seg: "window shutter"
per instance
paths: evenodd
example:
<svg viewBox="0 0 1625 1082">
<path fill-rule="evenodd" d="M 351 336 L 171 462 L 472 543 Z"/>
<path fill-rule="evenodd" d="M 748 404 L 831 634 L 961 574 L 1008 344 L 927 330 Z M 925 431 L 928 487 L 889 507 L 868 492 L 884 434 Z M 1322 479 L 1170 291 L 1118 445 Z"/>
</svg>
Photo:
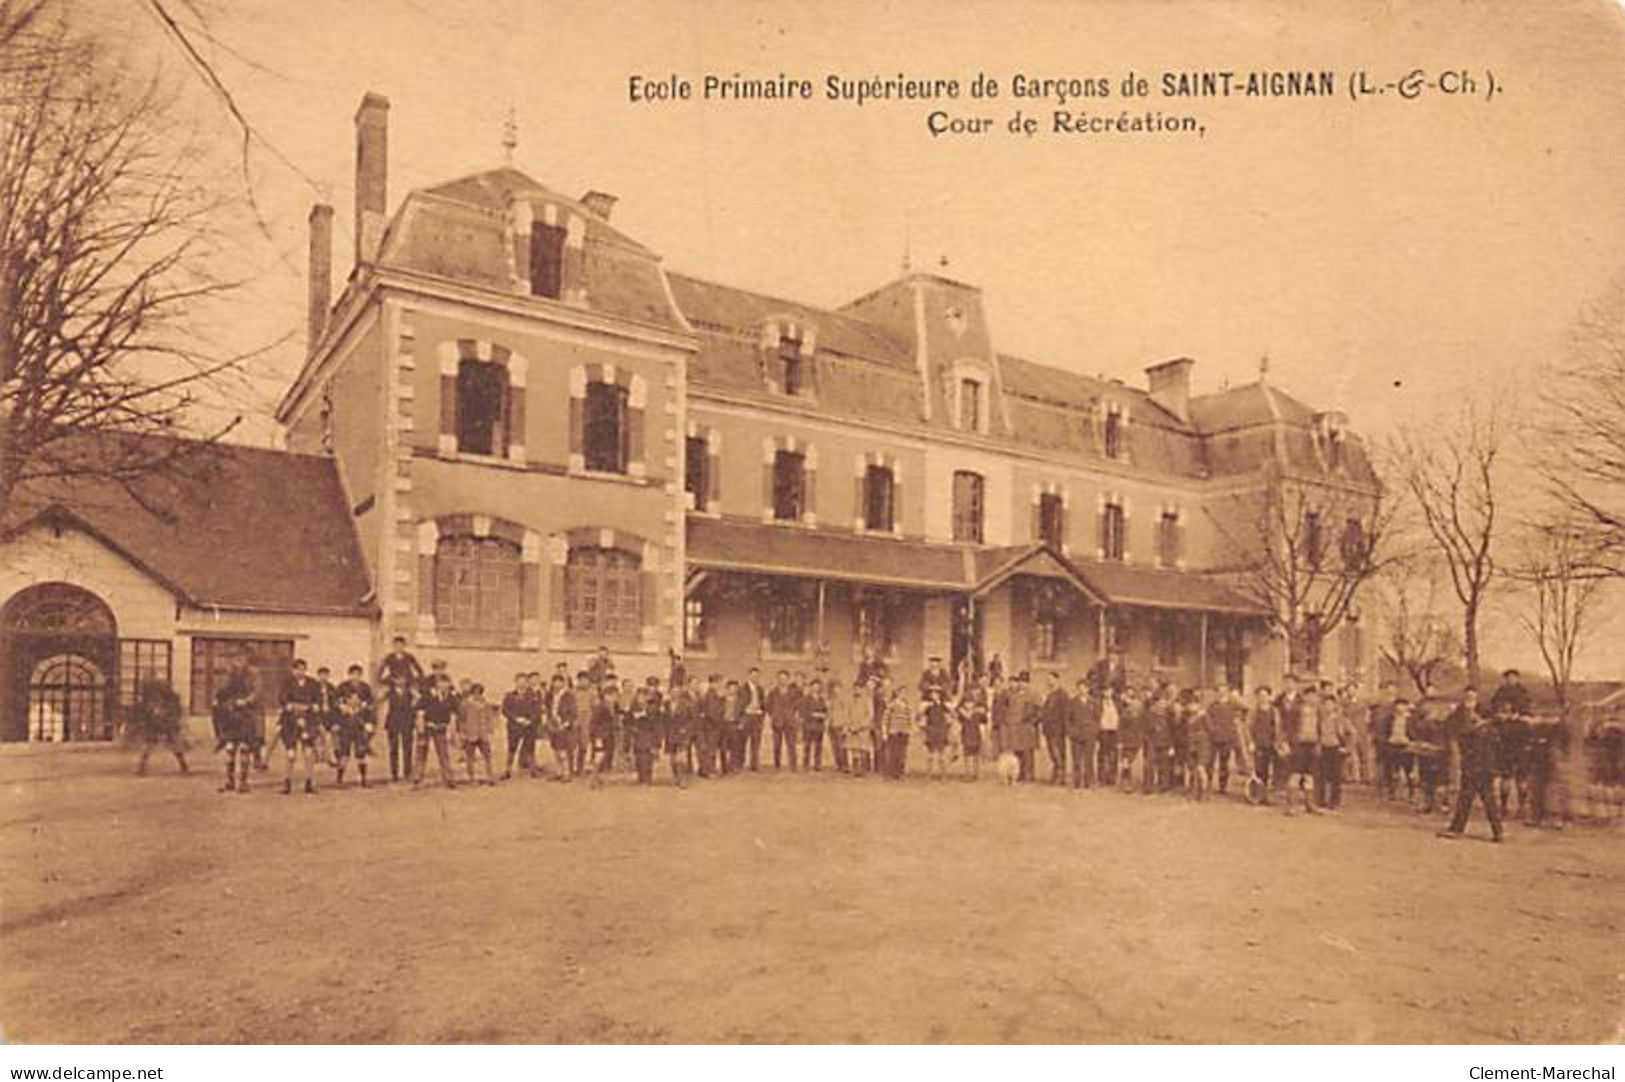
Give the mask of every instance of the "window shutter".
<svg viewBox="0 0 1625 1082">
<path fill-rule="evenodd" d="M 624 445 L 626 449 L 627 471 L 634 476 L 641 475 L 644 469 L 645 455 L 645 409 L 641 406 L 632 406 L 628 396 L 624 414 L 626 430 L 624 434 Z"/>
<path fill-rule="evenodd" d="M 803 480 L 803 521 L 810 523 L 816 522 L 817 514 L 817 470 L 810 453 L 804 461 Z"/>
<path fill-rule="evenodd" d="M 1044 496 L 1041 490 L 1034 494 L 1031 509 L 1031 521 L 1030 536 L 1033 543 L 1040 543 L 1044 540 L 1043 533 L 1043 506 Z"/>
<path fill-rule="evenodd" d="M 854 493 L 855 505 L 854 522 L 856 527 L 861 529 L 870 528 L 868 496 L 868 473 L 867 466 L 862 464 L 860 459 L 860 466 L 854 480 Z"/>
<path fill-rule="evenodd" d="M 776 484 L 776 455 L 770 451 L 765 457 L 763 468 L 762 497 L 762 505 L 765 517 L 770 518 L 776 517 L 777 500 Z"/>
<path fill-rule="evenodd" d="M 505 426 L 507 450 L 511 458 L 523 455 L 526 443 L 525 422 L 526 414 L 525 389 L 523 385 L 515 385 L 510 378 L 505 396 L 506 412 Z"/>
<path fill-rule="evenodd" d="M 1064 553 L 1068 546 L 1069 528 L 1069 518 L 1070 510 L 1064 497 L 1059 508 L 1059 547 Z"/>
<path fill-rule="evenodd" d="M 584 415 L 585 401 L 583 397 L 572 395 L 569 401 L 569 454 L 577 459 L 584 454 Z"/>
<path fill-rule="evenodd" d="M 1107 505 L 1102 504 L 1097 514 L 1097 547 L 1100 558 L 1106 558 L 1109 554 L 1107 550 Z"/>
<path fill-rule="evenodd" d="M 708 447 L 707 462 L 707 483 L 706 488 L 708 508 L 715 507 L 720 511 L 722 495 L 721 490 L 722 475 L 720 449 L 713 450 Z"/>
<path fill-rule="evenodd" d="M 1187 531 L 1183 515 L 1177 521 L 1174 533 L 1174 561 L 1175 567 L 1182 567 L 1186 564 L 1187 544 Z"/>
<path fill-rule="evenodd" d="M 457 445 L 457 375 L 455 365 L 450 373 L 442 371 L 439 383 L 440 392 L 439 427 L 440 443 L 444 449 L 455 450 Z"/>
</svg>

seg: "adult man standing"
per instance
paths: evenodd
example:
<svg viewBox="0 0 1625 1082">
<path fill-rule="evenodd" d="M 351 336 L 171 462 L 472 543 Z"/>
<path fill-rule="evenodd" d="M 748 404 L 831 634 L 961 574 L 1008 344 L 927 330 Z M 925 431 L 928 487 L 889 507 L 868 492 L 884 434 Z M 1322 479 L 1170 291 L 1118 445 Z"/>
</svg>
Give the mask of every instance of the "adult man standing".
<svg viewBox="0 0 1625 1082">
<path fill-rule="evenodd" d="M 1034 758 L 1039 736 L 1038 716 L 1041 705 L 1031 684 L 1030 674 L 1024 670 L 1015 677 L 1013 692 L 1008 703 L 1004 729 L 1005 749 L 1015 755 L 1019 764 L 1018 780 L 1025 782 L 1034 780 Z"/>
<path fill-rule="evenodd" d="M 766 709 L 766 694 L 760 682 L 760 670 L 753 666 L 747 674 L 747 678 L 740 690 L 740 706 L 739 715 L 748 766 L 752 773 L 760 769 L 760 753 Z"/>
<path fill-rule="evenodd" d="M 780 770 L 783 764 L 783 751 L 787 748 L 789 767 L 792 771 L 797 771 L 797 745 L 799 737 L 800 692 L 791 684 L 789 672 L 781 670 L 777 674 L 775 687 L 768 692 L 765 703 L 768 720 L 772 730 L 772 753 L 774 770 Z"/>
<path fill-rule="evenodd" d="M 534 755 L 536 734 L 540 719 L 541 697 L 533 690 L 528 673 L 515 674 L 513 689 L 504 696 L 500 707 L 505 721 L 506 738 L 505 767 L 502 777 L 506 780 L 511 777 L 516 758 L 521 769 L 535 773 Z"/>
<path fill-rule="evenodd" d="M 1460 774 L 1456 801 L 1449 826 L 1439 833 L 1440 837 L 1452 839 L 1463 836 L 1475 797 L 1482 800 L 1489 821 L 1494 842 L 1499 843 L 1503 838 L 1501 814 L 1495 791 L 1495 771 L 1499 754 L 1499 734 L 1494 724 L 1477 711 L 1475 690 L 1469 689 L 1455 715 L 1461 758 Z"/>
<path fill-rule="evenodd" d="M 1069 700 L 1066 721 L 1066 736 L 1069 743 L 1072 769 L 1072 787 L 1094 787 L 1097 744 L 1099 740 L 1103 692 L 1098 688 L 1092 689 L 1087 678 L 1077 680 L 1075 695 Z"/>
<path fill-rule="evenodd" d="M 1046 674 L 1047 687 L 1039 715 L 1039 724 L 1052 765 L 1050 784 L 1060 785 L 1065 783 L 1067 722 L 1071 701 L 1062 685 L 1059 672 L 1051 671 Z"/>
</svg>

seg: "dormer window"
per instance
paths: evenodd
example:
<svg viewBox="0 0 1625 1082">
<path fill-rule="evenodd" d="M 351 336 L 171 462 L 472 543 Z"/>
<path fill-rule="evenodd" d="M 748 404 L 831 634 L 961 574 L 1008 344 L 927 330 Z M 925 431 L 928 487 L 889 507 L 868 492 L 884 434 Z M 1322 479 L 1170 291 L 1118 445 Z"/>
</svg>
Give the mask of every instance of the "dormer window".
<svg viewBox="0 0 1625 1082">
<path fill-rule="evenodd" d="M 788 331 L 780 337 L 776 354 L 779 386 L 783 393 L 790 396 L 798 396 L 803 393 L 805 384 L 803 345 L 799 331 Z"/>
<path fill-rule="evenodd" d="M 1121 408 L 1114 405 L 1107 408 L 1104 420 L 1102 436 L 1103 450 L 1106 457 L 1115 460 L 1122 459 L 1124 450 L 1124 422 Z"/>
<path fill-rule="evenodd" d="M 982 399 L 983 389 L 980 380 L 967 378 L 960 381 L 959 426 L 962 430 L 974 432 L 980 431 L 982 427 L 983 403 Z"/>
<path fill-rule="evenodd" d="M 536 222 L 532 225 L 530 263 L 532 295 L 555 299 L 561 297 L 563 278 L 563 259 L 567 230 L 562 226 L 550 225 L 543 222 Z"/>
</svg>

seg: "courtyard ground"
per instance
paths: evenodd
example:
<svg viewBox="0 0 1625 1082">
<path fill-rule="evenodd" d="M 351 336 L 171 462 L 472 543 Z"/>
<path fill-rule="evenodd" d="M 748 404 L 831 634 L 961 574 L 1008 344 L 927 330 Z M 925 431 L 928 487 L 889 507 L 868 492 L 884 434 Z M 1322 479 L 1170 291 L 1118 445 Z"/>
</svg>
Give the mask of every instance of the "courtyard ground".
<svg viewBox="0 0 1625 1082">
<path fill-rule="evenodd" d="M 1434 822 L 1356 794 L 1343 814 L 1305 819 L 1247 805 L 997 784 L 757 775 L 673 789 L 518 781 L 456 792 L 400 786 L 283 797 L 261 773 L 250 796 L 217 795 L 215 766 L 181 779 L 168 761 L 136 779 L 127 754 L 109 750 L 0 755 L 0 1033 L 7 1042 L 1585 1042 L 1625 1040 L 1625 849 L 1619 829 L 1511 830 L 1508 845 L 1436 840 Z"/>
</svg>

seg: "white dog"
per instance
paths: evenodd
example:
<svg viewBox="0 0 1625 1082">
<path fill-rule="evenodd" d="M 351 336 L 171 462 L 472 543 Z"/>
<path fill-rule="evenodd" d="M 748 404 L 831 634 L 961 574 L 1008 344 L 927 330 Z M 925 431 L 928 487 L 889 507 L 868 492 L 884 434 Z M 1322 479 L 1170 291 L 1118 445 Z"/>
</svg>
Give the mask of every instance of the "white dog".
<svg viewBox="0 0 1625 1082">
<path fill-rule="evenodd" d="M 1012 785 L 1016 783 L 1019 777 L 1020 769 L 1020 763 L 1016 755 L 1012 752 L 1006 751 L 999 755 L 996 762 L 997 773 L 1002 785 Z"/>
</svg>

